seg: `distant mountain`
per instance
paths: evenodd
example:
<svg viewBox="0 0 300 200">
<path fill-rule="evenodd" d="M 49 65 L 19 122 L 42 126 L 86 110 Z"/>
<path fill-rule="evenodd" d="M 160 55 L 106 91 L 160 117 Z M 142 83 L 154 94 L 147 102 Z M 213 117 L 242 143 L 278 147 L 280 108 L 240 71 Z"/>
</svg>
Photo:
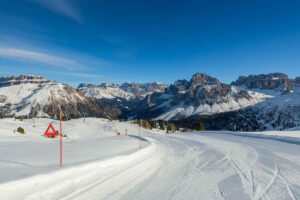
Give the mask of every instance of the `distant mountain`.
<svg viewBox="0 0 300 200">
<path fill-rule="evenodd" d="M 74 88 L 66 84 L 46 80 L 42 77 L 36 76 L 38 77 L 32 76 L 23 75 L 16 77 L 15 76 L 9 77 L 0 77 L 1 82 L 2 84 L 0 88 L 0 117 L 31 117 L 35 116 L 42 117 L 49 117 L 53 118 L 58 115 L 60 109 L 62 109 L 63 113 L 65 119 L 82 117 L 85 112 L 88 116 L 105 117 L 110 118 L 110 115 L 104 112 L 104 108 L 101 108 L 96 102 L 80 93 Z"/>
<path fill-rule="evenodd" d="M 293 79 L 282 73 L 277 73 L 243 76 L 229 84 L 222 83 L 217 78 L 201 73 L 195 73 L 190 80 L 178 80 L 170 85 L 155 83 L 137 84 L 139 83 L 109 84 L 105 83 L 98 85 L 82 84 L 76 89 L 69 85 L 48 80 L 41 76 L 26 75 L 6 77 L 0 77 L 0 117 L 47 117 L 56 118 L 61 108 L 64 113 L 64 119 L 76 118 L 85 116 L 103 117 L 113 119 L 132 119 L 136 118 L 171 121 L 181 126 L 193 128 L 201 122 L 207 130 L 241 130 L 245 131 L 268 130 L 282 130 L 300 126 L 300 76 Z"/>
<path fill-rule="evenodd" d="M 15 85 L 27 83 L 31 83 L 40 84 L 50 82 L 50 81 L 45 79 L 43 76 L 25 75 L 21 75 L 19 76 L 14 76 L 0 77 L 0 87 Z"/>
<path fill-rule="evenodd" d="M 83 83 L 79 85 L 77 89 L 83 93 L 87 96 L 88 96 L 95 99 L 106 99 L 123 98 L 127 100 L 136 99 L 134 98 L 143 99 L 146 95 L 151 94 L 154 92 L 162 92 L 168 87 L 166 84 L 162 84 L 154 82 L 155 83 L 147 83 L 143 84 L 137 83 L 124 83 L 120 85 L 116 84 L 113 84 L 103 83 L 99 85 L 89 84 Z"/>
<path fill-rule="evenodd" d="M 94 99 L 108 99 L 123 98 L 129 100 L 135 98 L 136 98 L 134 94 L 125 91 L 117 84 L 111 84 L 103 83 L 99 85 L 89 84 L 85 84 L 83 83 L 79 85 L 77 89 L 85 95 Z"/>
<path fill-rule="evenodd" d="M 195 73 L 190 81 L 184 80 L 180 80 L 176 81 L 162 93 L 154 93 L 145 97 L 141 102 L 137 111 L 137 118 L 149 118 L 167 120 L 178 120 L 197 115 L 210 115 L 237 110 L 253 105 L 264 100 L 270 96 L 254 92 L 250 92 L 244 89 L 222 83 L 217 79 L 202 73 Z"/>
<path fill-rule="evenodd" d="M 114 113 L 113 118 L 124 118 L 126 119 L 131 116 L 131 113 L 135 111 L 139 102 L 147 95 L 151 94 L 154 92 L 163 92 L 167 86 L 167 85 L 154 82 L 155 83 L 147 83 L 143 84 L 137 83 L 124 83 L 120 85 L 116 84 L 103 83 L 99 85 L 81 83 L 78 87 L 77 90 L 81 92 L 87 96 L 95 100 L 99 105 L 103 105 L 103 107 L 107 107 L 114 108 Z"/>
<path fill-rule="evenodd" d="M 147 95 L 149 95 L 155 92 L 161 93 L 162 92 L 168 87 L 168 85 L 160 83 L 154 82 L 152 83 L 146 83 L 142 84 L 138 83 L 124 83 L 119 87 L 121 88 L 125 91 L 129 93 L 134 95 L 137 98 L 142 99 Z"/>
<path fill-rule="evenodd" d="M 247 76 L 241 76 L 235 81 L 230 84 L 232 85 L 251 90 L 270 90 L 276 92 L 287 92 L 291 91 L 292 87 L 291 81 L 287 75 L 282 73 L 271 73 L 269 74 L 252 75 L 245 77 Z"/>
<path fill-rule="evenodd" d="M 199 123 L 203 123 L 206 128 L 212 130 L 218 130 L 222 129 L 233 130 L 254 131 L 263 130 L 282 130 L 300 126 L 300 78 L 290 79 L 287 75 L 280 73 L 273 73 L 269 74 L 253 75 L 246 77 L 242 76 L 231 84 L 246 89 L 250 92 L 258 92 L 269 96 L 269 98 L 251 106 L 231 112 L 219 113 L 211 116 L 205 115 L 189 117 L 177 122 L 183 126 L 192 127 Z"/>
</svg>

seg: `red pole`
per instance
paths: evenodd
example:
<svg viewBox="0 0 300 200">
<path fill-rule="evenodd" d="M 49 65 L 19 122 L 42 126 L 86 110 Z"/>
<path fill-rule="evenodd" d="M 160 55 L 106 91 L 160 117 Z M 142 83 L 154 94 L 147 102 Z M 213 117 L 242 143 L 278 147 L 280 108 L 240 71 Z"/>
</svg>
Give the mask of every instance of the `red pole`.
<svg viewBox="0 0 300 200">
<path fill-rule="evenodd" d="M 63 165 L 62 158 L 62 111 L 60 111 L 60 167 L 64 166 Z"/>
</svg>

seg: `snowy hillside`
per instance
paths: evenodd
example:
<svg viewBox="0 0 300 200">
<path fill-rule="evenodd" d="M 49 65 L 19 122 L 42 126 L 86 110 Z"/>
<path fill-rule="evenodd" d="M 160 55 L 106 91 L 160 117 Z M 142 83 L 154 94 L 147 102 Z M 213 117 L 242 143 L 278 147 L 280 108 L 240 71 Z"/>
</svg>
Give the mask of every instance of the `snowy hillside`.
<svg viewBox="0 0 300 200">
<path fill-rule="evenodd" d="M 204 103 L 198 106 L 192 106 L 194 105 L 187 106 L 182 104 L 168 109 L 168 111 L 157 117 L 155 119 L 160 120 L 158 119 L 166 120 L 177 119 L 189 117 L 195 115 L 211 115 L 219 113 L 239 110 L 249 106 L 254 105 L 267 99 L 267 98 L 271 98 L 270 96 L 259 93 L 251 92 L 249 93 L 250 97 L 250 98 L 243 97 L 239 98 L 238 99 L 234 97 L 235 92 L 239 91 L 238 90 L 237 88 L 232 88 L 233 93 L 226 95 L 227 96 L 221 98 L 216 102 L 212 104 L 206 103 Z"/>
<path fill-rule="evenodd" d="M 195 115 L 211 115 L 219 113 L 238 110 L 258 103 L 268 98 L 271 98 L 271 96 L 255 92 L 252 92 L 222 83 L 216 79 L 205 74 L 198 73 L 194 75 L 190 81 L 177 81 L 172 85 L 163 93 L 150 95 L 144 99 L 140 106 L 141 110 L 138 112 L 138 116 L 147 115 L 145 116 L 159 120 L 159 119 L 166 120 L 178 120 Z"/>
<path fill-rule="evenodd" d="M 30 117 L 34 116 L 43 117 L 48 117 L 52 118 L 58 115 L 60 108 L 63 112 L 64 118 L 71 118 L 83 116 L 84 112 L 92 116 L 109 117 L 97 104 L 90 99 L 79 93 L 72 87 L 68 85 L 56 82 L 50 82 L 44 83 L 22 83 L 14 85 L 8 86 L 0 87 L 0 117 L 10 117 L 15 116 Z"/>
<path fill-rule="evenodd" d="M 298 78 L 294 80 L 289 79 L 287 75 L 280 73 L 252 76 L 241 78 L 241 77 L 233 84 L 239 85 L 249 90 L 255 91 L 261 93 L 272 96 L 272 97 L 239 113 L 241 115 L 245 114 L 246 115 L 252 115 L 252 120 L 256 120 L 256 124 L 264 130 L 282 130 L 291 128 L 296 126 L 300 126 L 300 90 Z"/>
</svg>

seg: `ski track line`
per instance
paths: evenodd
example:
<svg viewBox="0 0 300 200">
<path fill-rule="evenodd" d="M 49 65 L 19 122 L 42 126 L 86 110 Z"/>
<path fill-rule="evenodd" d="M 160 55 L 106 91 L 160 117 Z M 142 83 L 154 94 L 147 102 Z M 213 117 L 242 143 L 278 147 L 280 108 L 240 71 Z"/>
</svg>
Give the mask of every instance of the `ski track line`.
<svg viewBox="0 0 300 200">
<path fill-rule="evenodd" d="M 281 172 L 280 168 L 278 166 L 278 170 L 279 176 L 282 180 L 286 187 L 289 195 L 292 199 L 293 200 L 297 200 L 295 197 L 295 196 L 286 180 Z"/>
<path fill-rule="evenodd" d="M 268 191 L 271 187 L 275 181 L 279 174 L 278 166 L 276 162 L 275 166 L 274 173 L 266 188 L 262 191 L 261 192 L 261 187 L 259 187 L 257 192 L 253 199 L 251 200 L 257 200 L 261 199 L 264 195 L 266 195 Z"/>
<path fill-rule="evenodd" d="M 226 143 L 222 142 L 223 143 L 225 143 L 221 146 L 225 147 L 225 149 L 221 149 L 218 147 L 210 146 L 212 145 L 207 146 L 209 150 L 209 147 L 218 152 L 224 155 L 223 156 L 223 157 L 218 160 L 208 161 L 203 164 L 200 167 L 200 171 L 204 168 L 211 164 L 219 164 L 223 162 L 223 161 L 227 161 L 233 168 L 238 176 L 239 176 L 244 189 L 247 191 L 248 185 L 249 184 L 250 184 L 252 191 L 251 190 L 252 194 L 251 196 L 254 196 L 253 191 L 255 187 L 254 183 L 254 179 L 252 176 L 252 169 L 256 162 L 257 162 L 258 154 L 254 148 L 255 155 L 252 162 L 251 162 L 249 170 L 248 170 L 251 178 L 253 179 L 249 180 L 249 177 L 248 177 L 246 172 L 239 167 L 232 159 L 232 157 L 229 148 L 228 148 Z M 192 143 L 197 142 L 201 143 L 203 142 L 197 141 L 190 141 L 185 143 Z M 220 191 L 220 192 L 223 198 L 224 197 L 226 196 Z M 183 140 L 191 140 L 186 138 Z M 247 149 L 249 148 L 242 147 L 241 148 Z M 202 143 L 205 145 L 208 143 L 204 143 Z M 251 152 L 253 151 L 249 150 L 247 151 Z M 249 196 L 251 195 L 249 194 L 248 194 Z"/>
<path fill-rule="evenodd" d="M 14 161 L 4 160 L 0 160 L 0 162 L 9 163 L 13 164 L 20 165 L 28 167 L 38 167 L 40 166 L 36 166 L 24 163 Z"/>
<path fill-rule="evenodd" d="M 112 192 L 116 196 L 117 191 L 128 186 L 126 185 L 135 179 L 135 178 L 139 177 L 149 170 L 153 168 L 156 164 L 153 164 L 149 166 L 148 165 L 153 159 L 154 154 L 158 152 L 157 151 L 156 149 L 151 155 L 144 160 L 139 162 L 138 164 L 134 163 L 133 163 L 128 167 L 125 170 L 121 169 L 116 173 L 112 175 L 104 180 L 100 179 L 93 182 L 87 185 L 79 190 L 75 192 L 70 194 L 62 199 L 63 200 L 76 199 L 84 199 L 86 198 L 81 198 L 79 197 L 87 193 L 93 189 L 102 185 L 108 182 L 112 179 L 117 179 L 118 183 L 116 184 L 121 184 L 118 188 L 114 188 L 111 192 L 108 193 L 104 199 L 116 199 L 116 197 L 113 197 Z M 129 174 L 133 171 L 134 171 L 133 176 L 131 173 L 130 177 L 126 181 L 125 179 L 121 179 L 121 183 L 119 178 L 118 180 L 118 176 L 123 175 L 127 173 Z M 142 167 L 146 167 L 146 169 L 142 170 L 140 170 L 144 168 Z M 109 198 L 110 194 L 112 197 Z M 101 189 L 100 192 L 98 193 L 101 193 Z M 120 195 L 122 194 L 117 194 Z"/>
</svg>

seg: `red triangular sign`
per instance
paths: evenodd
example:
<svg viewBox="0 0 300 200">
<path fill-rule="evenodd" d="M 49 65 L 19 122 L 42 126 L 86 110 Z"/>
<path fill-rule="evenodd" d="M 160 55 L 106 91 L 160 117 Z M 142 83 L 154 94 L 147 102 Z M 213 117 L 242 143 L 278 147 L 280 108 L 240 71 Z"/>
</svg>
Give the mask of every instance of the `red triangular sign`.
<svg viewBox="0 0 300 200">
<path fill-rule="evenodd" d="M 44 134 L 44 136 L 49 137 L 55 137 L 59 135 L 55 130 L 52 124 L 50 123 Z"/>
</svg>

